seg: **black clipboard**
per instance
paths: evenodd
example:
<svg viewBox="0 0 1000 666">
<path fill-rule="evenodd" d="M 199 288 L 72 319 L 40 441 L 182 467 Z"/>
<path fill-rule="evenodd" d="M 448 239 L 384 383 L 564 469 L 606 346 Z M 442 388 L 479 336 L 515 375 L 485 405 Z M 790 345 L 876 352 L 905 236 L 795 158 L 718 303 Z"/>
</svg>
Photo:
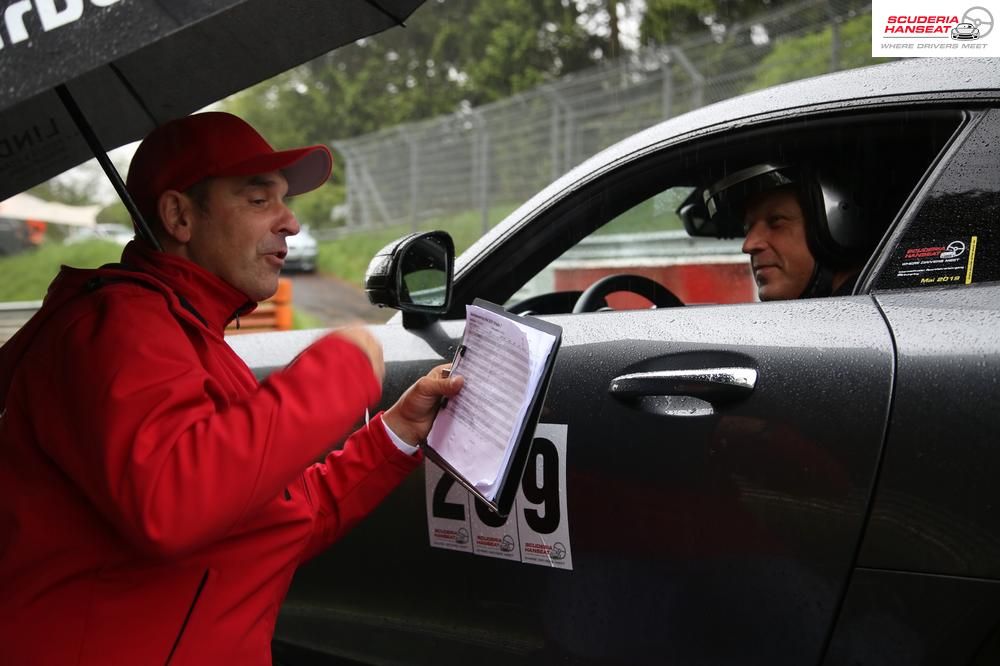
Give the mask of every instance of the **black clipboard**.
<svg viewBox="0 0 1000 666">
<path fill-rule="evenodd" d="M 524 467 L 528 459 L 534 434 L 545 399 L 561 340 L 562 329 L 557 325 L 531 317 L 512 314 L 499 305 L 478 298 L 471 304 L 524 325 L 545 332 L 554 337 L 552 349 L 543 365 L 542 373 L 523 420 L 517 427 L 512 451 L 507 463 L 498 476 L 500 480 L 499 489 L 494 500 L 489 499 L 427 443 L 422 446 L 425 455 L 450 475 L 476 498 L 500 516 L 508 516 L 516 497 Z M 456 351 L 456 359 L 467 349 L 464 338 Z"/>
</svg>

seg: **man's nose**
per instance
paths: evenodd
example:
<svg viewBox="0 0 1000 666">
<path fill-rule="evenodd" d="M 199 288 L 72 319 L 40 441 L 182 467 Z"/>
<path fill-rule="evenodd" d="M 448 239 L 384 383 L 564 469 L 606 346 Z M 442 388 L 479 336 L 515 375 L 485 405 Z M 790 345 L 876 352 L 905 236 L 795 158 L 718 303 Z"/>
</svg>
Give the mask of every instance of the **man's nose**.
<svg viewBox="0 0 1000 666">
<path fill-rule="evenodd" d="M 762 250 L 765 246 L 764 239 L 764 235 L 761 231 L 761 224 L 751 224 L 748 229 L 741 249 L 744 254 L 753 254 Z"/>
<path fill-rule="evenodd" d="M 301 226 L 295 215 L 287 205 L 282 203 L 283 210 L 278 222 L 277 233 L 283 233 L 290 236 L 299 233 Z"/>
</svg>

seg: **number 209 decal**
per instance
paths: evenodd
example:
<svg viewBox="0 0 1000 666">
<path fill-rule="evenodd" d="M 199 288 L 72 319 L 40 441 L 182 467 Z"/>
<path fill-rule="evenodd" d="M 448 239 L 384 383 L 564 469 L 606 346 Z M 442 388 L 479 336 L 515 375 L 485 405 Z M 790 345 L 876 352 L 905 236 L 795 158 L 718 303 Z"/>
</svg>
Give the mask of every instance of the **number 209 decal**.
<svg viewBox="0 0 1000 666">
<path fill-rule="evenodd" d="M 566 450 L 567 426 L 563 424 L 538 424 L 513 508 L 507 517 L 498 516 L 430 461 L 425 463 L 425 476 L 429 540 L 432 547 L 468 552 L 479 555 L 572 570 L 572 561 L 566 505 Z"/>
</svg>

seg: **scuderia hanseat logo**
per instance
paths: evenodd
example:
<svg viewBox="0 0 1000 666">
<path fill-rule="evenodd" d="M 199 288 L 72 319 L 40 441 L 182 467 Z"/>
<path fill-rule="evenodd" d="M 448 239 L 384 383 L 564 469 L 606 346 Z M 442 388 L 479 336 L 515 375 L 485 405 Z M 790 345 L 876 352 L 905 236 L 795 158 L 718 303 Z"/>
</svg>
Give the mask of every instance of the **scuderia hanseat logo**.
<svg viewBox="0 0 1000 666">
<path fill-rule="evenodd" d="M 39 24 L 44 33 L 78 21 L 83 15 L 86 5 L 102 8 L 117 4 L 120 0 L 57 0 L 18 0 L 8 3 L 3 12 L 3 24 L 7 42 L 0 35 L 0 49 L 29 40 L 31 35 L 29 30 Z"/>
<path fill-rule="evenodd" d="M 1000 16 L 1000 0 L 980 0 L 980 4 L 970 5 L 961 13 L 954 11 L 960 6 L 952 0 L 874 0 L 872 7 L 872 57 L 983 57 L 1000 55 L 1000 33 L 992 37 L 995 16 Z"/>
</svg>

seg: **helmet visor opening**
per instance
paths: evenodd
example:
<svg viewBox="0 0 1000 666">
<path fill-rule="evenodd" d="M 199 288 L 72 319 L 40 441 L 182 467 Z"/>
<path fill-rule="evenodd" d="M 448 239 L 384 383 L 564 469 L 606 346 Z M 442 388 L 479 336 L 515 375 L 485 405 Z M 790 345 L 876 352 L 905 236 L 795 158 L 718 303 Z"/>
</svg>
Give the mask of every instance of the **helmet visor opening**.
<svg viewBox="0 0 1000 666">
<path fill-rule="evenodd" d="M 761 164 L 741 170 L 719 180 L 704 191 L 704 202 L 706 212 L 718 237 L 724 238 L 745 236 L 744 215 L 748 200 L 757 195 L 796 185 L 797 181 L 788 171 L 786 166 L 771 164 Z"/>
</svg>

